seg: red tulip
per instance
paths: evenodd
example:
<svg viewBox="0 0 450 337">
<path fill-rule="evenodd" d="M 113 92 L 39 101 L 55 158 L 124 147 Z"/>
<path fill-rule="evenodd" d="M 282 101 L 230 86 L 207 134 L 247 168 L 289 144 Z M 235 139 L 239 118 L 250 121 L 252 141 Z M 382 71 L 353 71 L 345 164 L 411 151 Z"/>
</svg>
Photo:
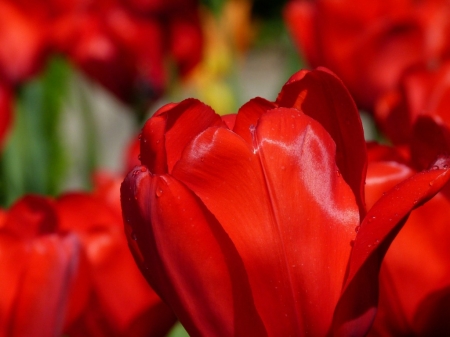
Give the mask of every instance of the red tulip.
<svg viewBox="0 0 450 337">
<path fill-rule="evenodd" d="M 381 97 L 377 102 L 375 109 L 375 116 L 379 125 L 383 132 L 390 140 L 396 144 L 404 144 L 412 141 L 413 127 L 418 117 L 423 115 L 430 116 L 437 118 L 445 125 L 450 126 L 450 114 L 448 111 L 450 88 L 450 61 L 435 69 L 415 69 L 404 75 L 397 90 L 390 91 Z"/>
<path fill-rule="evenodd" d="M 167 83 L 167 69 L 165 65 L 167 59 L 173 57 L 183 75 L 200 60 L 202 42 L 196 2 L 183 5 L 181 8 L 169 8 L 170 10 L 148 14 L 135 10 L 133 6 L 113 0 L 104 0 L 100 4 L 94 3 L 88 5 L 66 9 L 54 19 L 53 32 L 53 40 L 55 48 L 65 54 L 90 77 L 97 81 L 125 103 L 146 103 L 159 97 L 163 92 Z M 183 27 L 181 37 L 179 28 Z"/>
<path fill-rule="evenodd" d="M 411 210 L 434 195 L 450 177 L 448 169 L 443 167 L 414 175 L 384 195 L 366 216 L 363 191 L 366 169 L 366 151 L 359 115 L 351 98 L 339 79 L 325 69 L 309 72 L 303 71 L 292 76 L 273 103 L 257 97 L 240 108 L 234 122 L 229 117 L 226 124 L 207 106 L 193 99 L 162 107 L 144 126 L 141 137 L 141 166 L 131 171 L 121 186 L 121 199 L 126 232 L 131 250 L 140 269 L 158 294 L 174 311 L 191 336 L 269 336 L 320 335 L 361 336 L 367 333 L 376 311 L 378 284 L 377 276 L 384 253 Z"/>
<path fill-rule="evenodd" d="M 110 208 L 119 204 L 106 201 L 101 194 L 93 195 L 72 193 L 65 195 L 56 200 L 40 197 L 26 197 L 15 204 L 11 209 L 0 214 L 0 274 L 9 276 L 0 278 L 0 336 L 58 336 L 68 332 L 72 336 L 110 336 L 114 337 L 131 336 L 164 336 L 177 319 L 149 286 L 133 262 L 123 230 L 120 211 Z M 114 194 L 118 200 L 118 188 Z"/>
<path fill-rule="evenodd" d="M 90 302 L 84 307 L 83 314 L 68 329 L 70 336 L 164 336 L 174 323 L 176 319 L 170 310 L 159 298 L 148 285 L 134 264 L 124 235 L 120 213 L 112 208 L 116 204 L 101 198 L 84 194 L 68 194 L 58 199 L 56 209 L 60 222 L 60 230 L 77 234 L 80 239 L 87 254 L 92 280 Z M 118 200 L 118 188 L 115 193 Z"/>
<path fill-rule="evenodd" d="M 450 26 L 449 22 L 450 8 L 448 1 L 442 0 L 427 0 L 423 1 L 401 0 L 387 2 L 382 0 L 355 1 L 335 1 L 319 0 L 315 1 L 299 0 L 292 0 L 285 9 L 285 18 L 294 40 L 310 65 L 314 66 L 323 65 L 336 72 L 347 86 L 360 107 L 372 111 L 377 98 L 385 92 L 395 89 L 404 71 L 410 67 L 419 64 L 433 67 L 449 57 L 450 47 L 449 41 L 450 33 Z"/>
<path fill-rule="evenodd" d="M 380 276 L 380 299 L 378 311 L 373 327 L 369 336 L 443 336 L 450 334 L 450 325 L 448 319 L 450 312 L 449 297 L 450 291 L 450 253 L 448 246 L 450 235 L 448 212 L 450 206 L 448 197 L 443 193 L 439 193 L 429 202 L 412 213 L 404 227 L 394 240 L 386 255 L 382 265 Z M 379 158 L 369 164 L 366 188 L 367 202 L 369 209 L 382 194 L 389 190 L 399 182 L 414 174 L 414 170 L 403 163 L 399 163 L 391 158 Z"/>
<path fill-rule="evenodd" d="M 8 337 L 29 336 L 58 336 L 62 334 L 64 323 L 80 313 L 80 307 L 87 298 L 87 289 L 79 285 L 80 275 L 86 272 L 83 252 L 79 238 L 71 233 L 57 233 L 55 229 L 57 225 L 57 218 L 51 200 L 39 197 L 28 196 L 20 200 L 8 211 L 1 217 L 0 234 L 0 272 L 2 276 L 0 280 L 0 336 Z M 68 306 L 70 298 L 72 305 Z"/>
</svg>

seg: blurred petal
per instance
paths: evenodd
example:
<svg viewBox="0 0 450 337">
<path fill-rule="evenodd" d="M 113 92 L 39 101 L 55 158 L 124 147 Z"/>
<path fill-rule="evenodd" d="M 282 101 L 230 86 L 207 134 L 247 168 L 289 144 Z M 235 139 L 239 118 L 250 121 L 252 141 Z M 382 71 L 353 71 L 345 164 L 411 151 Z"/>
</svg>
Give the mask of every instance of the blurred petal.
<svg viewBox="0 0 450 337">
<path fill-rule="evenodd" d="M 65 318 L 69 296 L 74 279 L 79 270 L 81 247 L 77 237 L 72 234 L 62 238 L 55 234 L 42 236 L 26 242 L 22 242 L 7 235 L 0 233 L 0 264 L 2 268 L 2 274 L 9 276 L 0 278 L 0 291 L 3 295 L 0 301 L 0 336 L 10 337 L 27 336 L 61 336 Z"/>
<path fill-rule="evenodd" d="M 79 193 L 71 193 L 58 199 L 56 206 L 62 230 L 77 233 L 80 237 L 89 259 L 94 285 L 94 292 L 91 297 L 91 305 L 85 309 L 85 315 L 89 316 L 89 312 L 96 317 L 96 324 L 92 321 L 90 330 L 96 325 L 100 331 L 111 331 L 110 336 L 124 336 L 140 320 L 144 327 L 150 325 L 140 318 L 156 307 L 159 308 L 161 314 L 154 317 L 146 316 L 146 320 L 150 322 L 157 319 L 163 326 L 161 334 L 165 334 L 174 322 L 174 317 L 149 286 L 134 263 L 128 248 L 127 242 L 123 230 L 121 217 L 102 200 L 91 195 Z M 157 331 L 148 331 L 143 328 L 140 336 L 154 335 Z M 136 330 L 133 336 L 138 336 Z M 154 328 L 159 329 L 158 323 Z M 127 310 L 122 310 L 126 306 Z"/>
</svg>

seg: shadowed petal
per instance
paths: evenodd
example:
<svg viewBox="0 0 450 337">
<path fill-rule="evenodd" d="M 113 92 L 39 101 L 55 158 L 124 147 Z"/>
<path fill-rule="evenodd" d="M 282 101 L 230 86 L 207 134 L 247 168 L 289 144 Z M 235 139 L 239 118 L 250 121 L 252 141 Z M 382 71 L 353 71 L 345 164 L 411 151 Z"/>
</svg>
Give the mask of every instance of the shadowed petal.
<svg viewBox="0 0 450 337">
<path fill-rule="evenodd" d="M 252 335 L 265 336 L 266 332 L 254 307 L 246 271 L 236 249 L 215 218 L 193 194 L 181 183 L 169 176 L 153 176 L 142 167 L 129 174 L 121 187 L 122 206 L 126 215 L 126 230 L 131 249 L 137 262 L 147 279 L 158 293 L 172 308 L 191 336 L 211 336 Z"/>
</svg>

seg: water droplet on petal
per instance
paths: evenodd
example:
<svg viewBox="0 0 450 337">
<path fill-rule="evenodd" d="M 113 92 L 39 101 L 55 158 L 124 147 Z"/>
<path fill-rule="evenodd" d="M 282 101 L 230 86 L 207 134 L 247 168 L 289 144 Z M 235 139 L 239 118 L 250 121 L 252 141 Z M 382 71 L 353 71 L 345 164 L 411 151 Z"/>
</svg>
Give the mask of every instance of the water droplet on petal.
<svg viewBox="0 0 450 337">
<path fill-rule="evenodd" d="M 355 232 L 358 233 L 360 229 L 361 226 L 359 225 L 355 227 Z"/>
<path fill-rule="evenodd" d="M 337 169 L 336 173 L 339 178 L 341 175 L 340 171 L 338 170 Z"/>
<path fill-rule="evenodd" d="M 157 188 L 155 192 L 156 197 L 160 197 L 161 196 L 163 192 L 162 189 L 158 188 Z"/>
<path fill-rule="evenodd" d="M 141 140 L 142 136 L 142 134 L 141 132 L 138 136 L 138 140 Z"/>
<path fill-rule="evenodd" d="M 144 166 L 141 166 L 140 169 L 141 172 L 146 172 L 147 170 L 148 169 Z"/>
<path fill-rule="evenodd" d="M 141 160 L 141 154 L 138 155 L 138 160 Z"/>
<path fill-rule="evenodd" d="M 135 232 L 133 230 L 130 235 L 133 240 L 136 241 L 137 241 L 137 237 Z"/>
</svg>

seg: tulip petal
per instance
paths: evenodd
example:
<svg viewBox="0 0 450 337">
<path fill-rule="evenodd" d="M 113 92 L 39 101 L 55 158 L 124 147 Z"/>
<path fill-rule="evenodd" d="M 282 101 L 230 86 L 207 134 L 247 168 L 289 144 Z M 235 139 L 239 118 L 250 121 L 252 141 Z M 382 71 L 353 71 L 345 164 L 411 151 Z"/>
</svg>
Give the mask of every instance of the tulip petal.
<svg viewBox="0 0 450 337">
<path fill-rule="evenodd" d="M 234 335 L 245 336 L 254 335 L 263 336 L 267 335 L 260 319 L 255 310 L 246 272 L 234 246 L 215 218 L 193 194 L 182 184 L 168 175 L 158 176 L 151 175 L 142 167 L 130 173 L 125 180 L 121 188 L 122 201 L 129 244 L 137 262 L 147 279 L 158 293 L 172 308 L 191 336 L 229 336 Z"/>
<path fill-rule="evenodd" d="M 411 157 L 413 163 L 417 169 L 422 170 L 428 168 L 432 162 L 433 162 L 440 156 L 446 154 L 450 155 L 450 129 L 442 121 L 439 117 L 435 117 L 423 115 L 418 117 L 413 127 L 413 135 L 411 141 Z"/>
<path fill-rule="evenodd" d="M 336 309 L 333 325 L 335 336 L 361 336 L 366 334 L 373 320 L 376 310 L 378 295 L 378 274 L 380 270 L 382 260 L 389 246 L 406 221 L 411 211 L 433 197 L 450 179 L 450 174 L 447 163 L 449 159 L 443 158 L 438 161 L 433 169 L 416 174 L 396 186 L 379 199 L 377 203 L 371 208 L 363 222 L 356 238 L 349 263 L 349 271 L 341 298 Z"/>
<path fill-rule="evenodd" d="M 260 117 L 269 110 L 270 110 L 276 107 L 276 104 L 259 97 L 256 97 L 243 105 L 240 109 L 236 117 L 236 121 L 233 130 L 236 134 L 240 135 L 248 144 L 252 145 L 252 132 L 249 130 L 254 129 Z"/>
<path fill-rule="evenodd" d="M 405 225 L 396 237 L 384 257 L 380 273 L 380 293 L 376 318 L 371 330 L 371 336 L 395 336 L 399 335 L 430 336 L 446 335 L 442 333 L 437 333 L 434 329 L 445 326 L 448 319 L 442 317 L 450 306 L 434 298 L 432 294 L 441 288 L 448 285 L 450 281 L 450 267 L 448 263 L 450 256 L 448 245 L 450 238 L 450 230 L 447 211 L 449 207 L 449 202 L 440 192 L 424 205 L 412 212 Z M 379 198 L 397 184 L 405 179 L 405 175 L 411 176 L 414 172 L 406 166 L 395 162 L 378 162 L 369 165 L 368 176 L 366 187 L 366 195 L 374 200 Z"/>
<path fill-rule="evenodd" d="M 124 333 L 133 325 L 138 318 L 152 308 L 158 306 L 163 310 L 164 305 L 147 283 L 136 266 L 129 251 L 122 225 L 122 219 L 102 200 L 88 194 L 78 193 L 70 193 L 58 199 L 56 207 L 59 217 L 61 229 L 77 233 L 81 239 L 87 254 L 93 273 L 93 285 L 95 293 L 93 302 L 97 301 L 99 305 L 93 305 L 96 319 L 91 325 L 100 324 L 103 330 L 110 328 L 112 331 Z M 175 319 L 171 313 L 165 307 L 167 319 L 173 323 Z M 166 333 L 172 324 L 167 324 Z M 125 304 L 128 310 L 122 310 Z M 147 317 L 151 321 L 154 317 Z M 92 311 L 92 306 L 87 311 Z M 150 332 L 153 336 L 155 331 Z"/>
<path fill-rule="evenodd" d="M 294 107 L 315 119 L 326 129 L 336 143 L 336 162 L 345 180 L 351 187 L 355 195 L 360 211 L 361 218 L 365 215 L 364 190 L 365 175 L 367 167 L 367 156 L 362 125 L 356 105 L 342 81 L 331 72 L 323 67 L 312 71 L 301 71 L 293 75 L 283 87 L 276 101 L 280 107 Z"/>
<path fill-rule="evenodd" d="M 0 237 L 0 246 L 7 245 L 0 257 L 2 268 L 7 268 L 6 273 L 9 277 L 0 279 L 0 289 L 3 294 L 9 294 L 13 296 L 13 304 L 8 308 L 4 308 L 4 300 L 1 301 L 2 311 L 0 322 L 3 321 L 1 330 L 5 332 L 5 336 L 17 337 L 22 336 L 56 336 L 61 335 L 67 307 L 67 302 L 74 277 L 78 272 L 81 249 L 78 239 L 72 234 L 63 238 L 53 235 L 46 235 L 25 243 L 17 242 L 13 243 L 4 236 Z M 9 282 L 16 280 L 15 285 Z"/>
<path fill-rule="evenodd" d="M 220 117 L 210 107 L 195 99 L 187 99 L 177 104 L 170 104 L 160 109 L 145 125 L 142 131 L 141 138 L 141 162 L 153 173 L 161 174 L 171 172 L 173 166 L 178 160 L 185 145 L 201 132 L 211 126 L 219 126 L 223 123 Z M 185 126 L 190 124 L 190 128 Z"/>
<path fill-rule="evenodd" d="M 353 193 L 339 173 L 334 160 L 335 146 L 330 136 L 316 121 L 295 109 L 278 108 L 270 111 L 261 117 L 253 136 L 253 147 L 249 146 L 241 137 L 223 128 L 210 128 L 200 135 L 187 148 L 179 162 L 174 168 L 173 175 L 184 183 L 197 195 L 216 218 L 234 243 L 246 267 L 257 308 L 271 336 L 301 335 L 308 333 L 315 335 L 325 335 L 332 319 L 334 307 L 339 297 L 351 248 L 350 242 L 356 235 L 354 229 L 359 223 L 358 211 Z"/>
<path fill-rule="evenodd" d="M 26 239 L 32 239 L 39 235 L 45 234 L 54 233 L 57 227 L 57 218 L 54 209 L 54 202 L 49 198 L 33 195 L 27 195 L 15 203 L 8 212 L 3 229 L 17 238 Z"/>
</svg>

